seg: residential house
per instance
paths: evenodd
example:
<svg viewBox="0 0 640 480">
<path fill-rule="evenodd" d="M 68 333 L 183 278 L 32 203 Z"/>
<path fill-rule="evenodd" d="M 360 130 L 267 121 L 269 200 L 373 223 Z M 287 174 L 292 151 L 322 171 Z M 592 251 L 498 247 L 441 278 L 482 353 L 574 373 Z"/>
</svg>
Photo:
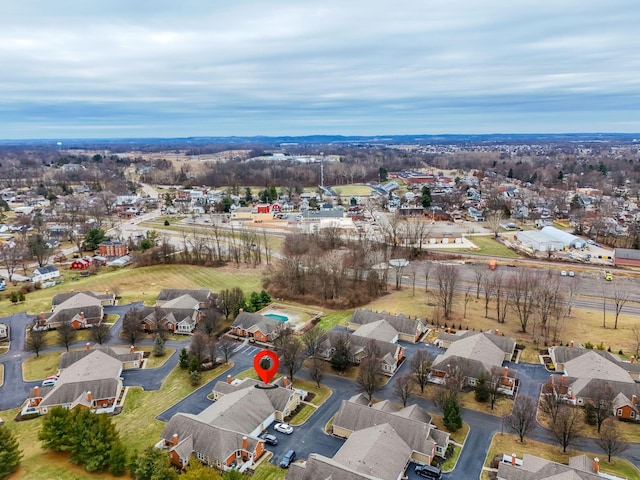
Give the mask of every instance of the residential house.
<svg viewBox="0 0 640 480">
<path fill-rule="evenodd" d="M 601 398 L 603 391 L 610 391 L 615 397 L 613 403 L 613 415 L 622 420 L 638 420 L 637 400 L 640 396 L 640 385 L 637 381 L 640 365 L 634 361 L 628 362 L 621 361 L 618 356 L 604 351 L 586 349 L 581 347 L 551 347 L 549 351 L 552 359 L 556 366 L 556 370 L 564 375 L 551 375 L 551 382 L 555 386 L 554 391 L 567 402 L 573 405 L 583 406 L 592 399 Z"/>
<path fill-rule="evenodd" d="M 139 326 L 140 330 L 148 333 L 155 332 L 160 330 L 174 333 L 185 334 L 192 334 L 201 318 L 201 314 L 196 301 L 195 306 L 182 308 L 178 307 L 173 308 L 164 306 L 162 307 L 143 307 L 141 313 L 142 319 Z"/>
<path fill-rule="evenodd" d="M 101 242 L 98 246 L 99 255 L 105 257 L 122 257 L 128 254 L 128 248 L 126 243 L 119 241 L 110 240 L 108 241 Z"/>
<path fill-rule="evenodd" d="M 67 297 L 60 303 L 55 303 L 50 313 L 41 313 L 36 319 L 34 328 L 39 329 L 55 329 L 63 323 L 70 322 L 75 329 L 81 329 L 89 327 L 102 321 L 104 313 L 102 300 L 89 293 L 83 292 L 78 292 Z M 57 301 L 62 298 L 58 295 L 54 297 Z"/>
<path fill-rule="evenodd" d="M 334 435 L 344 438 L 349 438 L 355 433 L 377 426 L 388 425 L 402 440 L 409 448 L 409 458 L 400 457 L 405 467 L 409 460 L 421 464 L 431 464 L 435 456 L 444 457 L 449 441 L 449 434 L 437 429 L 432 423 L 429 414 L 417 405 L 411 405 L 398 410 L 387 400 L 370 405 L 363 394 L 359 394 L 349 399 L 342 401 L 339 409 L 334 418 L 332 429 Z M 389 442 L 386 447 L 394 449 L 393 442 Z M 380 460 L 388 460 L 388 455 L 383 455 Z"/>
<path fill-rule="evenodd" d="M 61 372 L 58 379 L 53 387 L 34 387 L 32 397 L 28 399 L 24 412 L 36 412 L 40 414 L 46 414 L 52 407 L 61 406 L 68 409 L 79 407 L 88 408 L 92 411 L 98 413 L 113 412 L 118 399 L 123 387 L 121 378 L 122 368 L 122 362 L 99 350 L 93 350 L 87 355 L 70 365 Z"/>
<path fill-rule="evenodd" d="M 40 282 L 44 282 L 60 277 L 60 273 L 57 267 L 53 265 L 44 265 L 46 266 L 39 267 L 35 269 L 30 280 L 34 283 Z"/>
<path fill-rule="evenodd" d="M 403 477 L 405 471 L 411 459 L 412 449 L 388 422 L 353 432 L 332 458 L 314 453 L 310 454 L 305 462 L 291 464 L 285 480 L 347 479 L 352 480 L 396 480 Z"/>
<path fill-rule="evenodd" d="M 7 340 L 9 336 L 9 329 L 8 325 L 4 324 L 5 323 L 0 323 L 0 341 Z"/>
<path fill-rule="evenodd" d="M 626 480 L 610 475 L 605 476 L 600 474 L 599 461 L 597 456 L 593 460 L 585 455 L 581 455 L 570 457 L 568 465 L 558 463 L 539 457 L 524 453 L 523 459 L 518 459 L 515 454 L 509 455 L 504 455 L 498 466 L 497 480 L 546 480 L 555 479 L 559 480 L 563 479 L 580 480 L 602 480 L 603 477 L 612 480 Z"/>
<path fill-rule="evenodd" d="M 166 303 L 177 299 L 186 295 L 198 301 L 199 308 L 206 308 L 209 306 L 213 293 L 208 289 L 168 289 L 166 288 L 161 290 L 156 300 L 156 306 L 165 306 Z"/>
<path fill-rule="evenodd" d="M 106 289 L 104 293 L 88 291 L 83 291 L 62 293 L 54 295 L 52 299 L 52 307 L 55 307 L 80 294 L 86 295 L 94 298 L 98 300 L 102 306 L 113 306 L 117 304 L 117 298 L 115 294 Z"/>
<path fill-rule="evenodd" d="M 235 319 L 230 330 L 231 334 L 241 337 L 250 338 L 248 339 L 263 343 L 268 343 L 272 342 L 279 336 L 284 324 L 280 321 L 273 318 L 264 316 L 259 314 L 241 311 Z"/>
<path fill-rule="evenodd" d="M 428 330 L 427 325 L 425 320 L 420 318 L 412 319 L 402 314 L 394 315 L 384 312 L 375 312 L 368 310 L 360 309 L 356 309 L 349 320 L 348 329 L 354 331 L 367 324 L 373 323 L 382 320 L 393 328 L 397 333 L 397 340 L 412 342 L 417 342 Z"/>
<path fill-rule="evenodd" d="M 92 264 L 91 258 L 89 257 L 81 257 L 83 258 L 78 258 L 73 260 L 70 265 L 70 269 L 73 270 L 86 270 L 90 268 Z"/>
<path fill-rule="evenodd" d="M 500 391 L 507 395 L 514 395 L 516 384 L 516 371 L 507 367 L 502 367 L 503 362 L 512 358 L 515 348 L 515 339 L 495 334 L 471 331 L 460 331 L 455 334 L 442 334 L 436 344 L 440 346 L 448 345 L 447 351 L 443 354 L 437 356 L 432 364 L 429 381 L 441 384 L 446 383 L 449 377 L 462 375 L 460 382 L 467 385 L 474 386 L 478 378 L 483 376 L 487 379 L 500 382 Z"/>
<path fill-rule="evenodd" d="M 74 350 L 62 353 L 58 367 L 58 372 L 62 371 L 95 351 L 99 351 L 121 362 L 122 368 L 124 370 L 142 367 L 144 357 L 142 351 L 136 351 L 134 346 L 127 348 L 109 347 L 97 345 L 92 349 L 91 344 L 87 342 L 85 349 L 79 350 Z"/>
<path fill-rule="evenodd" d="M 348 335 L 349 339 L 350 362 L 357 365 L 368 355 L 368 348 L 370 345 L 377 350 L 380 356 L 382 373 L 389 375 L 393 375 L 401 363 L 405 356 L 405 349 L 400 345 L 383 339 L 394 333 L 387 324 L 386 327 L 382 324 L 376 322 L 360 328 L 352 334 L 335 329 L 326 332 L 321 339 L 319 345 L 318 356 L 323 359 L 329 361 L 334 354 L 336 344 L 340 339 L 340 335 Z M 372 335 L 370 337 L 363 335 Z"/>
<path fill-rule="evenodd" d="M 171 418 L 161 435 L 162 439 L 156 446 L 168 450 L 171 461 L 175 466 L 184 467 L 193 454 L 201 462 L 222 471 L 236 468 L 242 472 L 252 467 L 265 451 L 264 441 L 258 437 L 270 424 L 301 400 L 300 394 L 289 387 L 280 387 L 267 389 L 254 387 L 258 382 L 249 379 L 235 382 L 229 379 L 229 383 L 219 382 L 214 389 L 215 402 L 197 415 L 178 413 Z"/>
</svg>

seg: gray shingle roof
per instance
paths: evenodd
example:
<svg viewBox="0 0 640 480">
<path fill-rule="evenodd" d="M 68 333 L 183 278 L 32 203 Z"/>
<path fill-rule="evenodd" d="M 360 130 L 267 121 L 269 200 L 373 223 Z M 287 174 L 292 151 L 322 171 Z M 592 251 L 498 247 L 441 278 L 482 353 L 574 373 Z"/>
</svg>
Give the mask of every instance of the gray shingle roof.
<svg viewBox="0 0 640 480">
<path fill-rule="evenodd" d="M 425 319 L 411 319 L 402 314 L 396 315 L 392 315 L 386 312 L 373 312 L 369 310 L 356 309 L 348 323 L 363 325 L 380 320 L 384 320 L 398 332 L 409 335 L 415 335 L 417 328 L 417 323 L 421 324 L 424 328 L 426 325 Z"/>
<path fill-rule="evenodd" d="M 72 292 L 62 293 L 55 295 L 52 299 L 52 306 L 54 307 L 68 300 L 73 297 L 81 294 L 92 297 L 101 301 L 106 300 L 112 300 L 116 295 L 112 293 L 101 293 L 89 291 L 83 291 L 81 292 Z"/>
<path fill-rule="evenodd" d="M 46 394 L 41 403 L 42 406 L 60 405 L 74 402 L 81 397 L 86 396 L 86 392 L 91 392 L 94 399 L 117 397 L 120 384 L 119 379 L 122 369 L 121 362 L 101 351 L 94 350 L 64 370 L 61 374 L 54 387 Z"/>
<path fill-rule="evenodd" d="M 263 392 L 270 403 L 272 407 L 272 411 L 275 410 L 282 412 L 286 406 L 292 394 L 294 394 L 293 390 L 282 387 L 266 389 L 256 389 L 255 385 L 262 385 L 262 382 L 252 379 L 246 379 L 236 385 L 221 381 L 217 382 L 212 390 L 227 395 L 231 393 L 249 389 L 257 390 Z M 281 384 L 281 379 L 278 381 L 271 382 L 274 384 Z"/>
<path fill-rule="evenodd" d="M 438 356 L 434 361 L 432 369 L 445 371 L 447 364 L 451 364 L 461 360 L 469 366 L 466 375 L 477 379 L 482 371 L 486 375 L 490 375 L 493 368 L 501 366 L 504 360 L 504 351 L 499 347 L 485 334 L 478 334 L 476 335 L 465 335 L 451 344 L 445 353 Z"/>
<path fill-rule="evenodd" d="M 398 332 L 383 319 L 360 326 L 353 334 L 353 335 L 386 342 L 393 342 L 397 338 Z"/>
<path fill-rule="evenodd" d="M 390 424 L 386 423 L 354 432 L 333 457 L 334 461 L 360 473 L 377 477 L 383 480 L 397 480 L 404 471 L 412 455 L 412 449 L 398 434 Z"/>
<path fill-rule="evenodd" d="M 635 383 L 628 372 L 616 363 L 599 354 L 596 351 L 590 350 L 571 360 L 566 361 L 564 364 L 565 373 L 573 377 L 604 379 L 611 381 Z"/>
<path fill-rule="evenodd" d="M 130 350 L 126 348 L 117 348 L 101 346 L 97 346 L 92 349 L 88 350 L 87 349 L 64 352 L 61 356 L 58 367 L 60 369 L 65 369 L 94 352 L 99 351 L 117 360 L 121 363 L 130 362 L 139 359 L 141 353 L 130 353 Z"/>
<path fill-rule="evenodd" d="M 377 425 L 388 423 L 398 434 L 414 451 L 424 453 L 430 456 L 435 443 L 434 438 L 430 435 L 432 428 L 429 423 L 416 421 L 414 413 L 413 418 L 409 418 L 404 414 L 398 414 L 398 412 L 388 412 L 372 408 L 354 401 L 343 400 L 339 409 L 334 418 L 334 426 L 354 432 Z M 431 419 L 425 411 L 424 418 Z"/>
<path fill-rule="evenodd" d="M 508 480 L 602 480 L 601 477 L 594 473 L 588 471 L 584 471 L 568 465 L 564 465 L 527 454 L 523 454 L 523 466 L 513 466 L 510 464 L 500 463 L 498 469 L 498 477 Z"/>
<path fill-rule="evenodd" d="M 313 453 L 309 455 L 305 464 L 298 463 L 294 463 L 290 466 L 285 480 L 380 480 L 380 477 L 365 474 L 354 471 L 330 458 L 317 454 Z"/>
<path fill-rule="evenodd" d="M 211 295 L 211 291 L 207 289 L 162 289 L 157 297 L 157 301 L 166 302 L 174 299 L 184 295 L 189 295 L 193 298 L 202 303 L 207 302 Z"/>
<path fill-rule="evenodd" d="M 253 329 L 255 331 L 260 331 L 265 334 L 271 333 L 283 327 L 283 322 L 259 314 L 247 312 L 241 312 L 235 319 L 231 327 L 241 328 L 245 330 Z"/>
</svg>

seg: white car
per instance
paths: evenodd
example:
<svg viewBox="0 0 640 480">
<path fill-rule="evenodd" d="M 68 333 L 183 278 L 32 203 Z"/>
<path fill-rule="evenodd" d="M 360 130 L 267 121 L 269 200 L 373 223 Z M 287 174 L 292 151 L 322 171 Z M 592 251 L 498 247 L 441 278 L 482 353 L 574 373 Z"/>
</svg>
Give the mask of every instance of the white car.
<svg viewBox="0 0 640 480">
<path fill-rule="evenodd" d="M 568 274 L 569 277 L 574 277 L 575 275 L 574 271 L 569 271 Z"/>
<path fill-rule="evenodd" d="M 566 270 L 562 270 L 560 274 L 562 276 L 567 276 L 567 272 Z"/>
<path fill-rule="evenodd" d="M 288 435 L 293 433 L 293 428 L 289 425 L 285 423 L 279 423 L 275 424 L 274 429 L 277 431 Z"/>
</svg>

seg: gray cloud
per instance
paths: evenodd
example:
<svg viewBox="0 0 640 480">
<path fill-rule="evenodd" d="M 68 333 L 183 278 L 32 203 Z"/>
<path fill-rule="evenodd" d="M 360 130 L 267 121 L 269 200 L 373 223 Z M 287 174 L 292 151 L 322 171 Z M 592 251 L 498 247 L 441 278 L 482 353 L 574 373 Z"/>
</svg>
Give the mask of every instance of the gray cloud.
<svg viewBox="0 0 640 480">
<path fill-rule="evenodd" d="M 207 135 L 439 133 L 617 131 L 640 131 L 638 100 L 640 95 L 639 10 L 634 1 L 451 1 L 296 1 L 290 0 L 220 1 L 43 1 L 0 4 L 0 130 L 5 138 L 119 136 L 168 136 Z"/>
</svg>

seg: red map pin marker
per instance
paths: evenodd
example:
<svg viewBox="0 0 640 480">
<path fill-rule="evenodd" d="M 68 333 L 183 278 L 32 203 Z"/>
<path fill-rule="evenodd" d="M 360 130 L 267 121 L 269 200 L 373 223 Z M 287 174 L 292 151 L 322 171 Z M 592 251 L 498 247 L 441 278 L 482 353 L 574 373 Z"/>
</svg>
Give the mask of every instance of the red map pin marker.
<svg viewBox="0 0 640 480">
<path fill-rule="evenodd" d="M 255 370 L 262 381 L 267 384 L 272 380 L 279 367 L 279 358 L 277 354 L 270 350 L 263 350 L 254 356 L 253 366 Z"/>
</svg>

